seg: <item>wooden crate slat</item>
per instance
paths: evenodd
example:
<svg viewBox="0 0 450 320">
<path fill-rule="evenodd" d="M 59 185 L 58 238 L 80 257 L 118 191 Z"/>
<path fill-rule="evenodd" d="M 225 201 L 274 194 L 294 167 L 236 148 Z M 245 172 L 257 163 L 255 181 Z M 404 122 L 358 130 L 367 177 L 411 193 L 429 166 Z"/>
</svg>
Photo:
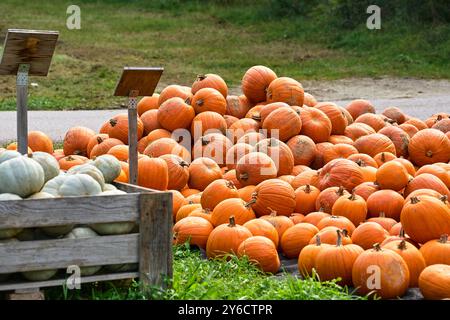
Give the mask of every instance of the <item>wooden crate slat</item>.
<svg viewBox="0 0 450 320">
<path fill-rule="evenodd" d="M 55 280 L 39 281 L 34 282 L 28 281 L 0 284 L 0 291 L 20 290 L 38 288 L 61 286 L 66 283 L 66 279 L 53 279 Z M 123 272 L 121 273 L 114 273 L 101 275 L 97 275 L 81 277 L 80 280 L 81 284 L 102 281 L 109 281 L 125 279 L 136 278 L 139 276 L 138 272 Z"/>
<path fill-rule="evenodd" d="M 62 268 L 66 268 L 70 265 L 87 266 L 116 264 L 135 263 L 139 262 L 138 253 L 138 244 L 139 234 L 126 234 L 128 235 L 106 236 L 102 236 L 90 238 L 45 240 L 39 241 L 12 242 L 0 244 L 0 273 L 7 273 Z"/>
<path fill-rule="evenodd" d="M 89 197 L 73 197 L 49 199 L 6 201 L 0 201 L 0 229 L 38 227 L 63 225 L 72 224 L 86 224 L 112 222 L 137 221 L 139 217 L 139 194 L 126 194 L 122 195 L 101 196 Z"/>
<path fill-rule="evenodd" d="M 127 183 L 119 182 L 115 182 L 114 185 L 120 190 L 129 193 L 160 193 L 163 191 L 151 189 L 138 186 Z"/>
</svg>

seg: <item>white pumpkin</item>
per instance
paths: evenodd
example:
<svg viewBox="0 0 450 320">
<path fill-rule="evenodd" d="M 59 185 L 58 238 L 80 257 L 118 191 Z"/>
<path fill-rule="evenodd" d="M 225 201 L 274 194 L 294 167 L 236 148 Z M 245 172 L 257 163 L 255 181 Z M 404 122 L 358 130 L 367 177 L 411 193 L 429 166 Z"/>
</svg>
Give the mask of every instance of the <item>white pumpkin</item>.
<svg viewBox="0 0 450 320">
<path fill-rule="evenodd" d="M 67 171 L 67 174 L 71 175 L 76 174 L 86 174 L 90 176 L 96 180 L 102 188 L 103 191 L 103 189 L 105 184 L 105 180 L 102 173 L 98 168 L 91 164 L 81 164 L 83 165 L 78 165 L 71 168 Z"/>
<path fill-rule="evenodd" d="M 99 195 L 118 195 L 127 194 L 126 192 L 119 190 L 115 189 L 113 190 L 104 191 Z"/>
<path fill-rule="evenodd" d="M 0 155 L 0 164 L 6 161 L 10 160 L 14 158 L 17 158 L 22 156 L 22 154 L 17 151 L 11 150 L 5 150 L 7 151 L 3 151 Z"/>
<path fill-rule="evenodd" d="M 111 155 L 105 154 L 107 155 L 102 155 L 98 157 L 97 156 L 93 162 L 93 163 L 103 174 L 106 183 L 111 183 L 120 175 L 121 171 L 121 167 L 120 163 L 118 159 Z"/>
<path fill-rule="evenodd" d="M 117 189 L 114 185 L 110 184 L 107 183 L 107 185 L 106 183 L 103 189 L 104 193 L 106 191 L 110 191 L 117 190 Z"/>
<path fill-rule="evenodd" d="M 0 229 L 0 239 L 6 239 L 13 238 L 23 230 L 20 228 L 15 228 L 11 229 Z M 14 194 L 6 193 L 2 193 L 4 194 L 0 194 L 0 201 L 17 200 L 21 200 L 22 198 Z"/>
<path fill-rule="evenodd" d="M 78 239 L 96 237 L 99 235 L 96 232 L 89 228 L 85 227 L 76 227 L 63 238 L 70 239 Z M 82 276 L 89 276 L 94 274 L 100 270 L 102 266 L 91 266 L 87 267 L 80 267 L 80 271 Z"/>
<path fill-rule="evenodd" d="M 44 184 L 44 171 L 39 163 L 25 156 L 18 157 L 8 160 L 0 164 L 0 193 L 10 193 L 18 195 L 24 198 L 41 190 L 41 189 Z"/>
<path fill-rule="evenodd" d="M 56 197 L 81 196 L 91 196 L 100 194 L 102 191 L 102 189 L 98 182 L 90 176 L 86 174 L 77 174 L 73 175 L 60 175 L 47 182 L 41 191 L 46 192 Z"/>
<path fill-rule="evenodd" d="M 28 155 L 28 158 L 29 157 L 36 161 L 40 164 L 44 171 L 44 181 L 46 182 L 55 177 L 59 175 L 60 167 L 58 161 L 51 155 L 45 152 L 35 152 L 33 153 Z"/>
</svg>

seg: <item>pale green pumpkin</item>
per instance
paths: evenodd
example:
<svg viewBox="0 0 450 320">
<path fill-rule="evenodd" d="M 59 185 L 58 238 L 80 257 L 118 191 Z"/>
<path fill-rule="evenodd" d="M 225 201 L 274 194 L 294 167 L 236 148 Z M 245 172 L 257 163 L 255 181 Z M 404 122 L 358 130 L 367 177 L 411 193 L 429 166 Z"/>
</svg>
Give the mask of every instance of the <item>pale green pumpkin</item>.
<svg viewBox="0 0 450 320">
<path fill-rule="evenodd" d="M 44 184 L 44 171 L 39 163 L 25 156 L 18 157 L 8 160 L 0 164 L 0 193 L 10 193 L 18 195 L 24 198 L 41 190 L 41 189 Z"/>
<path fill-rule="evenodd" d="M 104 192 L 109 191 L 113 191 L 118 189 L 113 185 L 111 184 L 106 183 L 108 184 L 105 184 L 104 188 L 103 189 Z"/>
<path fill-rule="evenodd" d="M 94 166 L 96 166 L 103 174 L 106 183 L 111 183 L 120 175 L 121 171 L 121 167 L 120 163 L 118 159 L 111 155 L 106 154 L 95 158 L 93 162 Z"/>
<path fill-rule="evenodd" d="M 67 171 L 68 176 L 69 175 L 78 174 L 86 174 L 90 176 L 97 181 L 102 188 L 103 191 L 103 189 L 105 184 L 105 180 L 102 173 L 98 168 L 91 164 L 81 164 L 83 165 L 78 165 L 71 168 Z"/>
<path fill-rule="evenodd" d="M 47 192 L 56 197 L 81 196 L 91 196 L 100 194 L 102 191 L 100 184 L 94 179 L 90 176 L 86 174 L 75 174 L 73 175 L 60 175 L 47 182 L 42 190 L 43 192 Z"/>
<path fill-rule="evenodd" d="M 5 150 L 7 151 L 3 151 L 0 155 L 0 164 L 6 161 L 10 160 L 14 158 L 17 158 L 23 156 L 18 151 L 10 150 Z"/>
<path fill-rule="evenodd" d="M 77 239 L 88 238 L 97 237 L 98 235 L 96 232 L 89 228 L 85 227 L 78 227 L 76 228 L 75 228 L 64 237 L 67 239 Z M 80 271 L 82 276 L 89 276 L 94 274 L 100 270 L 102 266 L 91 266 L 87 267 L 80 267 Z"/>
<path fill-rule="evenodd" d="M 59 175 L 60 167 L 58 161 L 51 155 L 45 152 L 32 152 L 34 153 L 28 155 L 28 158 L 29 157 L 36 161 L 40 164 L 44 171 L 44 181 L 46 182 Z"/>
</svg>

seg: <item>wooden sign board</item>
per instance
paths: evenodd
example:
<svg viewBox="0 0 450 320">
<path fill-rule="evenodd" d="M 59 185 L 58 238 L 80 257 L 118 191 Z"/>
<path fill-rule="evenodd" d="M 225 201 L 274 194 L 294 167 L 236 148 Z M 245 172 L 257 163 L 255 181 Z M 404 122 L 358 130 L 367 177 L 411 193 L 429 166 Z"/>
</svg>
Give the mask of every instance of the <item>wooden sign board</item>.
<svg viewBox="0 0 450 320">
<path fill-rule="evenodd" d="M 117 96 L 130 96 L 132 91 L 137 92 L 137 95 L 142 96 L 151 96 L 154 92 L 162 74 L 164 69 L 161 67 L 124 67 L 124 69 L 120 79 L 116 87 L 114 95 Z"/>
<path fill-rule="evenodd" d="M 47 76 L 59 34 L 59 32 L 55 31 L 28 30 L 18 29 L 8 29 L 8 31 L 5 39 L 3 55 L 0 64 L 0 75 L 16 75 L 20 64 L 26 64 L 30 66 L 28 73 L 29 75 L 42 76 Z"/>
</svg>

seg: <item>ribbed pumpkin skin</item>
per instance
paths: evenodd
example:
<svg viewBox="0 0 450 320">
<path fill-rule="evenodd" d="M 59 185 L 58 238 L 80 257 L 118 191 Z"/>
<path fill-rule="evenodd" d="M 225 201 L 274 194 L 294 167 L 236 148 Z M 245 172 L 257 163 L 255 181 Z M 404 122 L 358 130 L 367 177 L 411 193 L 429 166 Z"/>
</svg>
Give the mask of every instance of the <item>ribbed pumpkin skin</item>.
<svg viewBox="0 0 450 320">
<path fill-rule="evenodd" d="M 249 203 L 246 202 L 239 198 L 230 198 L 222 201 L 214 207 L 211 216 L 211 220 L 214 226 L 216 227 L 220 225 L 229 221 L 230 217 L 234 216 L 236 224 L 242 225 L 251 220 L 256 218 L 255 214 Z"/>
<path fill-rule="evenodd" d="M 273 111 L 267 116 L 262 124 L 263 129 L 267 130 L 267 134 L 271 137 L 277 138 L 282 141 L 286 141 L 292 137 L 299 134 L 302 127 L 302 122 L 300 116 L 293 110 L 289 107 L 281 107 Z"/>
<path fill-rule="evenodd" d="M 375 108 L 371 103 L 370 101 L 362 99 L 356 99 L 352 101 L 344 108 L 352 115 L 353 119 L 357 118 L 361 115 L 365 113 L 375 113 Z"/>
<path fill-rule="evenodd" d="M 436 264 L 427 267 L 419 276 L 419 286 L 420 290 L 425 298 L 426 299 L 440 300 L 441 299 L 450 299 L 450 265 L 440 264 Z"/>
<path fill-rule="evenodd" d="M 93 165 L 99 169 L 103 175 L 106 183 L 111 183 L 120 175 L 121 169 L 122 168 L 119 161 L 117 159 L 110 155 L 103 155 L 94 159 Z"/>
<path fill-rule="evenodd" d="M 219 166 L 212 160 L 204 157 L 201 157 L 196 159 L 190 164 L 189 169 L 189 187 L 194 189 L 203 190 L 212 182 L 223 177 Z"/>
<path fill-rule="evenodd" d="M 194 109 L 196 114 L 207 111 L 211 111 L 216 112 L 223 116 L 226 112 L 227 105 L 226 100 L 220 92 L 215 89 L 211 88 L 202 88 L 194 95 L 192 99 L 191 104 Z"/>
<path fill-rule="evenodd" d="M 305 215 L 311 212 L 315 211 L 315 207 L 316 201 L 320 193 L 320 190 L 313 186 L 307 185 L 299 187 L 295 191 L 295 202 L 296 200 L 295 212 Z"/>
<path fill-rule="evenodd" d="M 95 157 L 103 155 L 108 153 L 111 148 L 118 145 L 123 145 L 123 143 L 121 140 L 113 138 L 106 138 L 108 139 L 104 139 L 100 144 L 94 145 L 90 153 L 90 157 L 91 159 Z"/>
<path fill-rule="evenodd" d="M 304 223 L 309 223 L 314 225 L 317 226 L 321 220 L 327 217 L 330 217 L 330 214 L 324 212 L 318 211 L 314 212 L 312 212 L 306 215 L 302 221 Z"/>
<path fill-rule="evenodd" d="M 71 167 L 82 164 L 88 161 L 90 159 L 86 159 L 88 158 L 82 156 L 70 155 L 71 156 L 66 156 L 62 158 L 58 161 L 61 170 L 68 171 Z"/>
<path fill-rule="evenodd" d="M 227 127 L 227 122 L 219 113 L 211 111 L 207 111 L 200 113 L 193 118 L 190 128 L 191 134 L 193 138 L 205 135 L 205 133 L 219 132 L 225 135 Z"/>
<path fill-rule="evenodd" d="M 8 193 L 15 194 L 23 198 L 40 191 L 45 182 L 44 170 L 38 162 L 24 156 L 11 159 L 0 164 L 0 193 Z"/>
<path fill-rule="evenodd" d="M 266 220 L 262 219 L 253 219 L 246 222 L 243 226 L 245 227 L 251 232 L 253 236 L 261 236 L 265 237 L 269 239 L 274 243 L 275 247 L 278 247 L 279 241 L 279 237 L 278 233 L 276 229 L 271 223 Z"/>
<path fill-rule="evenodd" d="M 238 190 L 237 189 L 232 182 L 230 182 L 224 179 L 219 179 L 214 181 L 205 188 L 202 194 L 201 198 L 201 202 L 202 208 L 212 210 L 221 202 L 227 199 L 232 198 L 239 198 Z"/>
<path fill-rule="evenodd" d="M 420 251 L 425 259 L 427 265 L 440 264 L 445 264 L 450 265 L 450 242 L 447 235 L 441 235 L 440 239 L 430 240 L 420 247 Z"/>
<path fill-rule="evenodd" d="M 359 225 L 354 231 L 351 238 L 353 243 L 358 245 L 362 247 L 363 249 L 367 250 L 373 247 L 374 244 L 378 243 L 382 243 L 389 235 L 389 234 L 382 226 L 377 223 L 373 222 L 366 222 Z"/>
<path fill-rule="evenodd" d="M 280 245 L 282 251 L 285 256 L 290 259 L 298 257 L 302 249 L 307 246 L 314 235 L 318 233 L 319 229 L 315 226 L 311 224 L 307 223 L 299 223 L 288 228 L 283 234 L 281 238 Z"/>
<path fill-rule="evenodd" d="M 161 92 L 158 99 L 158 104 L 159 106 L 165 102 L 167 100 L 174 97 L 179 97 L 183 99 L 184 102 L 187 99 L 192 97 L 191 88 L 185 86 L 175 85 L 170 85 L 166 87 L 161 91 Z"/>
<path fill-rule="evenodd" d="M 296 205 L 294 189 L 286 182 L 279 179 L 271 179 L 264 181 L 257 185 L 254 192 L 253 197 L 256 201 L 252 205 L 252 207 L 258 217 L 269 214 L 273 211 L 277 212 L 278 215 L 283 215 L 288 216 L 293 213 Z"/>
<path fill-rule="evenodd" d="M 226 167 L 226 158 L 228 150 L 234 145 L 227 137 L 222 135 L 218 133 L 211 133 L 202 137 L 198 140 L 195 143 L 192 150 L 192 155 L 194 159 L 200 157 L 205 157 L 213 160 L 221 167 Z"/>
<path fill-rule="evenodd" d="M 317 256 L 320 252 L 327 244 L 323 244 L 319 242 L 319 243 L 310 244 L 304 247 L 301 251 L 298 258 L 298 270 L 300 274 L 306 277 L 313 275 L 313 270 L 315 266 L 315 263 Z"/>
<path fill-rule="evenodd" d="M 174 97 L 167 100 L 159 107 L 158 112 L 157 118 L 160 125 L 166 130 L 173 131 L 179 128 L 190 128 L 191 123 L 195 116 L 195 112 L 193 107 L 185 103 L 184 100 L 178 97 Z"/>
<path fill-rule="evenodd" d="M 193 203 L 187 202 L 187 203 L 181 206 L 176 213 L 175 217 L 175 221 L 177 222 L 187 217 L 194 211 L 198 209 L 198 210 L 202 210 L 201 205 L 198 203 Z"/>
<path fill-rule="evenodd" d="M 123 143 L 128 144 L 128 113 L 122 113 L 115 116 L 109 120 L 110 126 L 107 133 L 110 138 L 115 138 L 121 140 Z M 138 140 L 143 137 L 144 127 L 143 122 L 138 117 L 137 122 L 137 136 Z"/>
<path fill-rule="evenodd" d="M 146 112 L 150 110 L 154 110 L 158 109 L 159 105 L 158 102 L 159 98 L 159 94 L 155 93 L 151 96 L 145 96 L 140 99 L 137 105 L 137 111 L 139 116 L 141 116 Z"/>
<path fill-rule="evenodd" d="M 409 176 L 407 171 L 403 165 L 397 162 L 393 161 L 389 161 L 381 165 L 378 169 L 376 173 L 376 178 L 377 182 L 380 186 L 381 189 L 391 189 L 389 190 L 399 191 L 405 188 L 409 180 Z"/>
<path fill-rule="evenodd" d="M 335 135 L 339 135 L 344 134 L 345 129 L 348 124 L 348 120 L 340 109 L 337 105 L 331 102 L 321 102 L 317 104 L 316 103 L 315 107 L 325 113 L 332 123 L 332 127 L 331 134 Z"/>
<path fill-rule="evenodd" d="M 404 191 L 404 196 L 409 196 L 413 191 L 421 189 L 431 189 L 438 192 L 442 195 L 446 195 L 450 199 L 450 191 L 442 181 L 437 177 L 431 174 L 427 173 L 423 173 L 419 175 L 410 180 Z"/>
<path fill-rule="evenodd" d="M 316 210 L 318 211 L 322 211 L 326 213 L 330 213 L 332 212 L 332 208 L 337 199 L 345 195 L 349 196 L 350 194 L 349 192 L 345 190 L 342 186 L 338 187 L 329 187 L 321 191 L 319 195 L 316 200 Z"/>
<path fill-rule="evenodd" d="M 245 95 L 235 96 L 237 95 L 228 95 L 226 98 L 227 104 L 227 108 L 226 115 L 231 116 L 237 119 L 244 118 L 246 114 L 249 110 L 251 105 L 251 103 Z"/>
<path fill-rule="evenodd" d="M 40 151 L 41 152 L 45 152 L 51 154 L 54 152 L 53 143 L 51 139 L 44 133 L 40 131 L 30 131 L 28 134 L 28 145 L 33 151 L 34 152 Z"/>
<path fill-rule="evenodd" d="M 352 124 L 346 127 L 344 131 L 344 135 L 350 138 L 354 141 L 361 137 L 376 133 L 376 132 L 373 128 L 368 125 L 364 123 L 352 123 Z"/>
<path fill-rule="evenodd" d="M 163 159 L 155 158 L 150 158 L 145 156 L 138 160 L 138 185 L 148 188 L 160 190 L 167 190 L 168 182 L 168 168 L 167 164 Z"/>
<path fill-rule="evenodd" d="M 396 149 L 396 154 L 398 157 L 403 156 L 407 157 L 408 155 L 408 147 L 409 141 L 410 139 L 408 134 L 399 127 L 395 126 L 389 126 L 381 129 L 378 133 L 386 135 L 389 139 L 393 142 Z"/>
<path fill-rule="evenodd" d="M 51 180 L 47 182 L 44 186 L 41 191 L 48 193 L 56 197 L 81 196 L 91 196 L 100 194 L 102 191 L 100 184 L 93 178 L 86 174 L 77 174 L 73 175 L 64 175 L 58 176 Z"/>
<path fill-rule="evenodd" d="M 250 145 L 246 143 L 236 143 L 236 144 L 230 147 L 227 152 L 226 157 L 226 163 L 227 167 L 231 170 L 236 168 L 237 162 L 245 155 L 253 151 L 253 147 Z"/>
<path fill-rule="evenodd" d="M 384 299 L 394 298 L 403 296 L 408 288 L 410 276 L 407 264 L 400 255 L 391 250 L 377 249 L 372 249 L 361 253 L 354 263 L 352 274 L 353 285 L 358 288 L 358 292 L 361 294 L 367 294 L 372 291 L 375 291 L 376 295 Z M 372 281 L 367 279 L 374 274 L 373 266 L 378 267 L 380 271 L 379 276 L 380 279 L 379 288 L 368 288 L 368 283 L 372 285 Z"/>
<path fill-rule="evenodd" d="M 273 211 L 270 215 L 262 216 L 263 217 L 259 218 L 267 221 L 273 225 L 277 231 L 279 238 L 279 244 L 285 231 L 294 225 L 294 224 L 291 219 L 285 216 L 279 216 L 274 212 Z"/>
<path fill-rule="evenodd" d="M 60 168 L 57 160 L 50 154 L 45 152 L 38 151 L 28 155 L 28 156 L 40 164 L 43 169 L 44 173 L 44 183 L 57 176 L 60 172 Z"/>
<path fill-rule="evenodd" d="M 270 157 L 263 153 L 259 152 L 251 152 L 244 156 L 237 162 L 236 169 L 236 175 L 238 179 L 242 186 L 252 185 L 256 185 L 265 180 L 275 178 L 277 175 L 277 170 L 276 166 L 274 162 Z"/>
<path fill-rule="evenodd" d="M 368 125 L 374 129 L 377 132 L 383 128 L 386 124 L 384 120 L 383 116 L 382 116 L 378 114 L 367 113 L 362 115 L 355 119 L 355 123 L 363 123 Z"/>
<path fill-rule="evenodd" d="M 216 74 L 205 74 L 203 75 L 198 75 L 191 87 L 191 91 L 194 96 L 196 92 L 203 88 L 212 88 L 217 90 L 218 91 L 226 98 L 228 94 L 228 88 L 223 78 Z"/>
<path fill-rule="evenodd" d="M 64 154 L 67 155 L 76 155 L 87 156 L 87 146 L 90 140 L 95 134 L 95 132 L 88 128 L 79 126 L 77 127 L 73 127 L 68 130 L 64 138 L 63 146 Z"/>
<path fill-rule="evenodd" d="M 141 120 L 144 126 L 144 135 L 146 135 L 152 131 L 156 129 L 158 129 L 162 128 L 161 125 L 158 120 L 158 109 L 153 109 L 148 111 L 147 111 L 143 114 L 140 117 Z"/>
<path fill-rule="evenodd" d="M 371 134 L 361 137 L 356 140 L 354 145 L 360 153 L 364 153 L 374 157 L 378 154 L 382 152 L 389 152 L 395 154 L 396 152 L 395 147 L 391 140 L 384 135 L 377 133 Z"/>
<path fill-rule="evenodd" d="M 341 278 L 341 279 L 338 283 L 341 285 L 352 285 L 352 267 L 357 258 L 365 251 L 357 245 L 353 244 L 344 245 L 340 244 L 338 245 L 332 245 L 324 246 L 315 259 L 315 268 L 321 281 L 326 281 Z"/>
<path fill-rule="evenodd" d="M 381 248 L 388 249 L 394 251 L 402 257 L 406 263 L 410 274 L 410 278 L 409 287 L 417 287 L 420 273 L 425 269 L 426 265 L 424 258 L 419 250 L 413 245 L 403 240 L 397 240 L 388 243 Z"/>
<path fill-rule="evenodd" d="M 189 179 L 189 164 L 180 157 L 176 155 L 167 154 L 159 157 L 167 163 L 168 169 L 168 176 L 169 180 L 167 189 L 181 190 L 187 183 Z"/>
<path fill-rule="evenodd" d="M 319 182 L 318 186 L 320 190 L 323 190 L 330 187 L 341 186 L 348 190 L 351 190 L 355 187 L 364 182 L 364 178 L 360 168 L 357 164 L 349 160 L 345 159 L 335 159 L 325 165 L 320 172 L 319 178 Z"/>
<path fill-rule="evenodd" d="M 252 67 L 246 71 L 242 80 L 242 91 L 249 101 L 256 103 L 261 102 L 266 100 L 266 95 L 267 89 L 272 81 L 276 79 L 277 75 L 270 69 L 264 66 L 258 65 Z"/>
<path fill-rule="evenodd" d="M 327 227 L 333 226 L 346 231 L 351 236 L 355 229 L 355 225 L 347 218 L 343 216 L 338 216 L 330 215 L 332 216 L 325 217 L 318 222 L 316 227 L 320 230 L 321 230 Z"/>
<path fill-rule="evenodd" d="M 291 78 L 287 77 L 281 77 L 272 81 L 267 89 L 267 102 L 271 103 L 274 102 L 284 102 L 290 105 L 295 106 L 302 106 L 304 99 L 304 91 L 302 85 L 297 81 Z"/>
<path fill-rule="evenodd" d="M 331 134 L 332 128 L 332 124 L 326 114 L 319 110 L 315 108 L 305 108 L 300 114 L 301 119 L 302 123 L 302 127 L 300 133 L 301 135 L 305 135 L 311 138 L 315 143 L 326 142 L 329 138 Z"/>
<path fill-rule="evenodd" d="M 304 165 L 309 166 L 314 160 L 316 156 L 316 146 L 313 140 L 307 136 L 301 135 L 297 135 L 288 140 L 286 144 L 291 149 L 294 159 L 294 165 Z"/>
<path fill-rule="evenodd" d="M 428 173 L 433 175 L 439 178 L 447 187 L 448 188 L 450 188 L 450 170 L 447 170 L 443 167 L 437 166 L 439 165 L 427 165 L 423 166 L 417 170 L 416 175 L 419 175 L 424 173 Z"/>
<path fill-rule="evenodd" d="M 450 234 L 450 208 L 442 201 L 433 197 L 427 196 L 412 197 L 409 203 L 405 203 L 401 213 L 401 222 L 406 234 L 409 236 L 415 241 L 423 244 L 430 240 L 437 239 L 443 234 Z"/>
<path fill-rule="evenodd" d="M 189 240 L 190 245 L 195 245 L 201 248 L 205 249 L 208 238 L 210 234 L 214 228 L 210 222 L 203 218 L 197 217 L 190 217 L 190 216 L 180 220 L 174 225 L 173 230 L 175 237 L 175 244 L 182 244 Z"/>
<path fill-rule="evenodd" d="M 266 154 L 274 161 L 278 171 L 277 174 L 278 176 L 287 175 L 291 174 L 294 166 L 294 159 L 291 151 L 289 147 L 283 142 L 279 140 L 274 138 L 260 140 L 254 147 L 254 151 L 261 152 Z"/>
<path fill-rule="evenodd" d="M 417 165 L 421 166 L 438 162 L 450 162 L 450 141 L 443 132 L 435 129 L 424 129 L 415 134 L 411 140 L 408 146 L 409 155 L 412 162 Z"/>
<path fill-rule="evenodd" d="M 238 249 L 241 243 L 248 238 L 252 237 L 251 232 L 246 228 L 240 225 L 235 224 L 233 220 L 228 224 L 222 224 L 218 226 L 213 230 L 208 238 L 206 248 L 206 254 L 209 259 L 223 256 L 229 254 L 238 254 Z"/>
<path fill-rule="evenodd" d="M 368 211 L 366 201 L 361 197 L 354 194 L 348 196 L 343 196 L 337 199 L 332 208 L 332 215 L 341 216 L 348 218 L 352 223 L 356 226 L 365 221 L 367 216 Z"/>
<path fill-rule="evenodd" d="M 128 161 L 129 155 L 129 147 L 126 145 L 118 145 L 113 147 L 106 153 L 113 156 L 117 158 L 118 160 L 123 161 Z"/>
<path fill-rule="evenodd" d="M 262 271 L 273 274 L 277 273 L 281 265 L 276 247 L 273 242 L 269 239 L 265 237 L 261 236 L 253 236 L 243 241 L 240 245 L 237 252 L 239 257 L 247 256 L 249 260 L 257 265 Z"/>
<path fill-rule="evenodd" d="M 353 189 L 353 192 L 357 195 L 361 196 L 363 198 L 367 201 L 371 194 L 376 193 L 374 192 L 379 191 L 379 186 L 375 184 L 372 182 L 364 182 Z"/>
<path fill-rule="evenodd" d="M 392 190 L 380 190 L 376 191 L 369 196 L 367 200 L 368 214 L 369 217 L 379 217 L 380 213 L 384 213 L 386 217 L 392 218 L 399 222 L 400 218 L 400 214 L 403 207 L 404 199 L 399 193 Z"/>
</svg>

